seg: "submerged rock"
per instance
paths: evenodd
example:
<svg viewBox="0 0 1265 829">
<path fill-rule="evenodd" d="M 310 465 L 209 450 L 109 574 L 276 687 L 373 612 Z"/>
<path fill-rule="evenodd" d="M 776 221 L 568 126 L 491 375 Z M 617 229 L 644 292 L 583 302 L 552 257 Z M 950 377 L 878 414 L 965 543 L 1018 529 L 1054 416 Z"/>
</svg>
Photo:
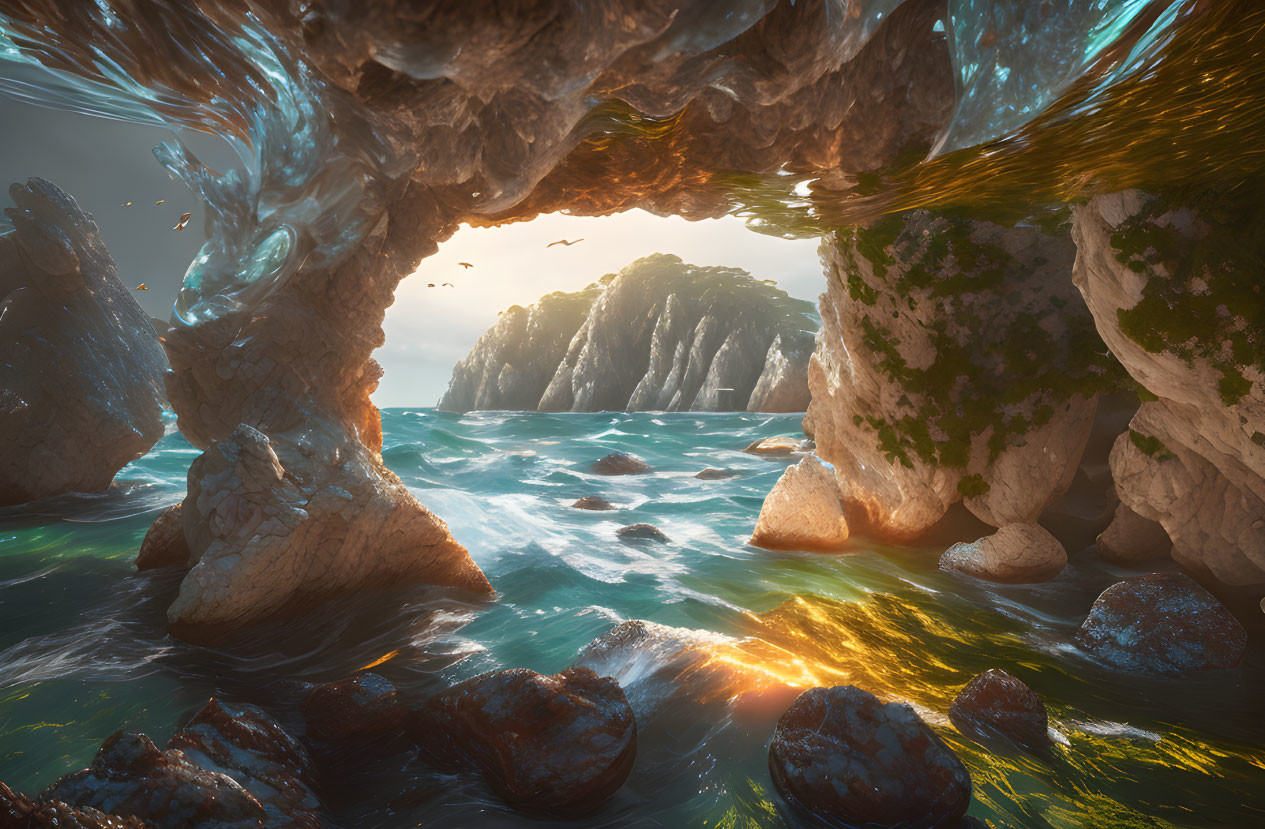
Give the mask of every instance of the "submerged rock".
<svg viewBox="0 0 1265 829">
<path fill-rule="evenodd" d="M 954 699 L 949 710 L 949 718 L 961 733 L 976 739 L 989 740 L 999 736 L 1023 746 L 1036 748 L 1049 744 L 1048 717 L 1043 700 L 1024 683 L 1004 670 L 990 669 L 972 679 Z"/>
<path fill-rule="evenodd" d="M 456 368 L 439 408 L 447 410 L 504 409 L 552 411 L 647 410 L 688 411 L 802 411 L 807 404 L 807 367 L 815 324 L 810 305 L 737 269 L 694 267 L 671 255 L 657 254 L 639 260 L 575 294 L 550 294 L 529 308 L 511 307 Z"/>
<path fill-rule="evenodd" d="M 1164 674 L 1185 674 L 1197 671 L 1232 667 L 1240 661 L 1247 644 L 1247 634 L 1235 617 L 1210 593 L 1184 574 L 1164 573 L 1123 580 L 1108 588 L 1095 601 L 1085 621 L 1075 635 L 1076 645 L 1114 667 L 1124 670 Z"/>
<path fill-rule="evenodd" d="M 9 191 L 17 206 L 4 210 L 13 222 L 13 232 L 0 235 L 0 402 L 0 505 L 15 504 L 68 492 L 103 492 L 124 465 L 146 453 L 163 435 L 164 377 L 169 366 L 152 324 L 120 279 L 94 220 L 71 197 L 43 178 L 30 178 L 25 186 L 14 184 Z"/>
<path fill-rule="evenodd" d="M 696 478 L 702 480 L 722 480 L 741 476 L 744 472 L 736 469 L 707 467 L 695 475 Z"/>
<path fill-rule="evenodd" d="M 785 799 L 831 825 L 870 825 L 886 827 L 950 827 L 959 825 L 971 801 L 971 778 L 959 759 L 906 703 L 883 703 L 871 694 L 851 685 L 829 688 L 813 688 L 799 696 L 779 721 L 769 750 L 769 768 L 775 786 Z"/>
<path fill-rule="evenodd" d="M 1158 522 L 1141 517 L 1124 503 L 1119 503 L 1116 508 L 1111 523 L 1096 539 L 1096 548 L 1100 557 L 1109 562 L 1128 565 L 1153 560 L 1170 558 L 1172 543 L 1162 525 Z"/>
<path fill-rule="evenodd" d="M 1046 581 L 1058 575 L 1067 564 L 1067 555 L 1062 545 L 1048 531 L 1036 524 L 1011 524 L 1002 527 L 991 535 L 973 542 L 955 544 L 942 555 L 939 564 L 940 570 L 961 572 L 974 577 L 1001 583 L 1030 583 Z"/>
<path fill-rule="evenodd" d="M 592 812 L 621 787 L 631 771 L 636 752 L 636 726 L 631 708 L 617 682 L 585 668 L 572 668 L 548 677 L 526 669 L 503 670 L 474 677 L 432 697 L 414 716 L 409 730 L 427 753 L 439 760 L 477 769 L 498 794 L 513 805 L 536 812 L 574 816 Z"/>
<path fill-rule="evenodd" d="M 849 537 L 849 527 L 845 517 L 833 471 L 814 456 L 808 455 L 794 466 L 788 467 L 764 501 L 750 543 L 766 549 L 799 550 L 830 552 L 844 548 Z"/>
<path fill-rule="evenodd" d="M 593 471 L 599 474 L 608 475 L 624 475 L 641 474 L 651 471 L 650 465 L 637 456 L 623 452 L 613 452 L 593 463 Z"/>
<path fill-rule="evenodd" d="M 636 541 L 641 540 L 665 543 L 669 541 L 668 537 L 653 525 L 646 523 L 639 523 L 622 527 L 616 532 L 619 538 L 626 541 Z"/>
<path fill-rule="evenodd" d="M 813 447 L 810 441 L 802 440 L 786 436 L 781 436 L 760 439 L 749 444 L 743 451 L 747 453 L 761 456 L 788 457 L 798 453 L 811 451 Z"/>
<path fill-rule="evenodd" d="M 400 702 L 394 685 L 384 677 L 371 673 L 363 673 L 349 678 L 317 686 L 308 693 L 302 705 L 302 712 L 309 737 L 328 742 L 341 742 L 383 736 L 399 732 L 404 725 L 407 712 Z"/>
<path fill-rule="evenodd" d="M 617 510 L 616 506 L 606 499 L 599 496 L 591 496 L 583 496 L 570 505 L 577 509 L 597 511 L 602 511 Z"/>
<path fill-rule="evenodd" d="M 146 822 L 138 818 L 109 815 L 90 807 L 72 807 L 58 800 L 35 800 L 15 792 L 0 782 L 0 826 L 16 829 L 147 829 Z"/>
<path fill-rule="evenodd" d="M 161 512 L 147 532 L 143 540 L 134 565 L 141 571 L 169 566 L 187 566 L 190 553 L 185 535 L 182 504 L 177 504 Z"/>
</svg>

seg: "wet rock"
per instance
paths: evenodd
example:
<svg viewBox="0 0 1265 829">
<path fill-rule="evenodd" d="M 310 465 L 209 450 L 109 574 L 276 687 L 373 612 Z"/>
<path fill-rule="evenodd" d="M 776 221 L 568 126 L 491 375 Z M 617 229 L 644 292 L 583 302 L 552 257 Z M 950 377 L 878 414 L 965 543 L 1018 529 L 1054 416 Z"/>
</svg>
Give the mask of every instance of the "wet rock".
<svg viewBox="0 0 1265 829">
<path fill-rule="evenodd" d="M 147 824 L 139 818 L 113 816 L 89 807 L 76 808 L 56 800 L 37 801 L 19 793 L 15 793 L 4 784 L 0 782 L 0 826 L 16 829 L 146 829 Z"/>
<path fill-rule="evenodd" d="M 833 471 L 810 454 L 793 466 L 788 467 L 764 501 L 750 543 L 766 549 L 801 550 L 824 552 L 836 551 L 844 547 L 849 537 L 849 530 Z"/>
<path fill-rule="evenodd" d="M 743 451 L 755 455 L 775 457 L 787 457 L 812 450 L 813 446 L 811 441 L 802 440 L 786 436 L 780 436 L 760 439 L 748 445 Z"/>
<path fill-rule="evenodd" d="M 436 759 L 479 770 L 491 787 L 507 801 L 526 810 L 563 815 L 581 815 L 593 811 L 620 788 L 631 770 L 636 752 L 636 727 L 632 710 L 617 682 L 585 668 L 572 668 L 549 677 L 524 669 L 501 670 L 472 678 L 432 697 L 414 716 L 409 730 L 424 750 Z"/>
<path fill-rule="evenodd" d="M 1085 621 L 1075 635 L 1075 644 L 1099 659 L 1121 670 L 1178 675 L 1203 670 L 1234 667 L 1240 660 L 1247 645 L 1247 635 L 1242 626 L 1217 599 L 1187 576 L 1175 573 L 1163 573 L 1123 580 L 1105 590 L 1094 603 Z"/>
<path fill-rule="evenodd" d="M 9 191 L 17 206 L 4 210 L 13 222 L 14 232 L 0 234 L 0 383 L 0 505 L 15 504 L 69 492 L 103 492 L 120 468 L 149 450 L 163 436 L 164 380 L 168 362 L 149 319 L 120 279 L 94 220 L 68 195 L 45 179 L 31 178 L 25 186 L 16 184 Z"/>
<path fill-rule="evenodd" d="M 1153 560 L 1170 558 L 1173 545 L 1161 523 L 1141 517 L 1124 503 L 1119 503 L 1116 508 L 1111 524 L 1096 538 L 1096 548 L 1100 557 L 1109 562 L 1128 565 Z"/>
<path fill-rule="evenodd" d="M 1041 698 L 1019 679 L 1000 669 L 990 669 L 972 679 L 954 699 L 949 710 L 949 718 L 961 733 L 976 739 L 989 740 L 999 736 L 1023 746 L 1037 748 L 1049 743 L 1047 711 Z"/>
<path fill-rule="evenodd" d="M 651 471 L 650 465 L 640 458 L 629 453 L 621 452 L 613 452 L 593 463 L 593 471 L 599 474 L 608 475 L 625 475 L 642 474 Z"/>
<path fill-rule="evenodd" d="M 135 564 L 139 571 L 169 566 L 187 566 L 190 553 L 189 547 L 185 537 L 182 504 L 177 504 L 161 512 L 147 532 L 142 542 Z"/>
<path fill-rule="evenodd" d="M 722 480 L 741 476 L 744 473 L 740 470 L 728 468 L 718 468 L 708 467 L 696 474 L 696 478 L 702 480 Z"/>
<path fill-rule="evenodd" d="M 61 778 L 41 795 L 42 801 L 60 801 L 77 808 L 89 808 L 125 817 L 137 818 L 162 829 L 205 826 L 256 826 L 268 816 L 261 802 L 236 780 L 225 774 L 203 768 L 181 751 L 161 751 L 143 734 L 117 732 L 104 742 L 89 768 Z"/>
<path fill-rule="evenodd" d="M 971 780 L 960 760 L 906 703 L 883 703 L 871 694 L 851 685 L 812 689 L 799 696 L 778 722 L 769 751 L 769 768 L 775 786 L 785 799 L 831 825 L 871 825 L 889 827 L 945 827 L 958 825 L 971 802 Z"/>
<path fill-rule="evenodd" d="M 653 525 L 645 523 L 639 523 L 622 527 L 616 532 L 619 538 L 626 541 L 651 541 L 665 543 L 669 541 L 668 537 Z"/>
<path fill-rule="evenodd" d="M 981 579 L 1003 583 L 1032 583 L 1046 581 L 1058 575 L 1067 563 L 1067 555 L 1062 545 L 1048 531 L 1036 524 L 1011 524 L 1002 527 L 993 534 L 973 542 L 955 544 L 942 555 L 939 564 L 940 570 L 960 572 Z"/>
<path fill-rule="evenodd" d="M 590 496 L 583 496 L 570 505 L 577 509 L 597 511 L 604 511 L 615 510 L 618 508 L 606 499 L 599 496 Z"/>
<path fill-rule="evenodd" d="M 318 686 L 310 691 L 303 702 L 302 711 L 309 737 L 328 742 L 342 742 L 389 735 L 399 732 L 404 725 L 407 712 L 400 702 L 394 685 L 384 677 L 371 673 L 363 673 L 349 678 Z"/>
</svg>

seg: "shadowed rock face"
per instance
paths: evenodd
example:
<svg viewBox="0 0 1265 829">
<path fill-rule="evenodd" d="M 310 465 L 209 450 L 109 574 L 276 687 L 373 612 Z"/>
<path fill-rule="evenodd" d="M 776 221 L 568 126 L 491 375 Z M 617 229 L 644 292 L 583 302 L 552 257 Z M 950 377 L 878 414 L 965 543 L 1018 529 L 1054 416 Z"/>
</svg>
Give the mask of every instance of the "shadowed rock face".
<svg viewBox="0 0 1265 829">
<path fill-rule="evenodd" d="M 146 823 L 138 818 L 130 817 L 124 818 L 106 814 L 88 807 L 75 808 L 56 800 L 34 800 L 19 793 L 15 793 L 4 784 L 0 782 L 0 825 L 16 827 L 23 829 L 146 829 Z"/>
<path fill-rule="evenodd" d="M 577 815 L 593 811 L 622 785 L 632 768 L 636 752 L 636 726 L 633 714 L 617 682 L 585 668 L 571 668 L 553 676 L 543 676 L 527 669 L 512 669 L 485 674 L 460 683 L 430 699 L 415 715 L 409 730 L 432 758 L 478 769 L 496 793 L 519 807 L 538 812 Z"/>
<path fill-rule="evenodd" d="M 1046 581 L 1058 575 L 1067 564 L 1067 553 L 1062 545 L 1053 535 L 1037 524 L 1016 523 L 1006 525 L 993 534 L 973 542 L 955 544 L 942 555 L 939 562 L 940 569 L 959 572 L 982 579 L 1004 583 L 1032 583 Z"/>
<path fill-rule="evenodd" d="M 769 751 L 769 767 L 775 786 L 786 799 L 832 825 L 867 825 L 913 827 L 957 827 L 971 802 L 971 780 L 963 764 L 906 703 L 882 703 L 871 694 L 853 686 L 809 689 L 793 703 L 778 723 Z"/>
<path fill-rule="evenodd" d="M 807 361 L 812 348 L 811 304 L 790 299 L 783 291 L 752 279 L 743 271 L 721 268 L 700 268 L 685 264 L 676 256 L 659 254 L 639 260 L 582 292 L 550 295 L 529 308 L 511 307 L 457 367 L 439 408 L 460 411 L 473 409 L 608 410 L 703 410 L 802 411 L 807 405 Z"/>
<path fill-rule="evenodd" d="M 164 433 L 161 413 L 166 401 L 162 383 L 168 364 L 151 322 L 119 278 L 94 221 L 71 197 L 45 179 L 31 178 L 25 186 L 14 184 L 9 191 L 17 206 L 4 210 L 13 223 L 12 232 L 0 234 L 0 443 L 0 505 L 14 504 L 67 492 L 102 492 L 108 487 L 119 469 L 150 449 Z"/>
<path fill-rule="evenodd" d="M 949 710 L 949 718 L 959 730 L 973 738 L 987 741 L 1001 737 L 1023 746 L 1038 748 L 1049 743 L 1047 714 L 1043 700 L 1019 679 L 1000 669 L 990 669 L 972 679 L 954 699 Z"/>
<path fill-rule="evenodd" d="M 341 742 L 384 736 L 403 730 L 406 711 L 400 702 L 394 685 L 384 677 L 369 672 L 345 679 L 324 684 L 312 689 L 304 699 L 302 711 L 309 736 L 322 741 Z"/>
<path fill-rule="evenodd" d="M 1233 667 L 1240 661 L 1247 644 L 1247 635 L 1242 626 L 1216 598 L 1186 576 L 1178 574 L 1156 574 L 1122 581 L 1110 587 L 1099 596 L 1075 637 L 1076 644 L 1099 659 L 1122 670 L 1178 675 L 1203 670 Z"/>
</svg>

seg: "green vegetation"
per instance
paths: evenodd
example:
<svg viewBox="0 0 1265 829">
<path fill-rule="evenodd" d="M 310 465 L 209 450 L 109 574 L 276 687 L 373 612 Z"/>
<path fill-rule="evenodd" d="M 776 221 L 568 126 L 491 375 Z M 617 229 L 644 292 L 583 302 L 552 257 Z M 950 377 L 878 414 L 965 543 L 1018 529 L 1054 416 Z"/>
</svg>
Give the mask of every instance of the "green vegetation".
<svg viewBox="0 0 1265 829">
<path fill-rule="evenodd" d="M 1156 437 L 1145 435 L 1135 430 L 1129 429 L 1130 441 L 1141 451 L 1149 457 L 1161 461 L 1175 458 L 1177 456 L 1172 452 Z"/>
<path fill-rule="evenodd" d="M 983 479 L 982 475 L 976 474 L 963 476 L 959 482 L 957 488 L 959 493 L 966 498 L 977 497 L 987 493 L 990 489 L 989 484 Z"/>
<path fill-rule="evenodd" d="M 1117 311 L 1122 332 L 1150 353 L 1170 352 L 1191 363 L 1197 360 L 1207 361 L 1220 375 L 1218 389 L 1223 405 L 1235 405 L 1253 386 L 1242 370 L 1250 365 L 1265 373 L 1265 290 L 1260 279 L 1265 258 L 1265 180 L 1254 180 L 1230 192 L 1202 193 L 1181 189 L 1157 197 L 1117 229 L 1111 240 L 1117 259 L 1132 271 L 1148 276 L 1141 299 L 1134 307 Z"/>
</svg>

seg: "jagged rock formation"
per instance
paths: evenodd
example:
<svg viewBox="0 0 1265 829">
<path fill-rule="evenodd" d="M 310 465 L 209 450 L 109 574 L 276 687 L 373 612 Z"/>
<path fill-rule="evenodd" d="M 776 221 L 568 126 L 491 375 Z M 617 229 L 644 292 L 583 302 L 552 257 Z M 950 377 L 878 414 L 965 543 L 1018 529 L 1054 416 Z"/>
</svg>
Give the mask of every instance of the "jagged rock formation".
<svg viewBox="0 0 1265 829">
<path fill-rule="evenodd" d="M 889 217 L 869 228 L 853 228 L 824 239 L 821 250 L 829 284 L 821 300 L 823 327 L 808 373 L 812 396 L 804 427 L 816 440 L 817 454 L 833 466 L 850 524 L 889 540 L 908 540 L 928 529 L 959 499 L 978 517 L 995 526 L 1032 522 L 1070 485 L 1093 424 L 1097 390 L 1111 375 L 1110 360 L 1102 354 L 1089 316 L 1069 279 L 1075 250 L 1058 220 L 1004 227 L 987 221 L 914 212 Z"/>
<path fill-rule="evenodd" d="M 736 269 L 694 267 L 671 255 L 659 254 L 641 259 L 580 293 L 548 295 L 527 310 L 515 305 L 481 338 L 467 358 L 457 365 L 439 408 L 456 411 L 475 409 L 518 409 L 548 411 L 647 410 L 694 410 L 803 411 L 808 401 L 806 370 L 815 328 L 810 304 L 798 301 Z"/>
<path fill-rule="evenodd" d="M 1048 716 L 1043 700 L 1030 687 L 1014 676 L 1001 669 L 991 669 L 974 677 L 952 701 L 948 714 L 951 721 L 958 730 L 973 739 L 987 741 L 1000 737 L 1025 747 L 1038 748 L 1049 744 Z"/>
<path fill-rule="evenodd" d="M 849 536 L 849 530 L 833 470 L 809 454 L 785 472 L 763 503 L 750 543 L 763 548 L 828 552 L 842 549 Z"/>
<path fill-rule="evenodd" d="M 4 210 L 14 225 L 11 233 L 0 233 L 0 443 L 0 506 L 68 492 L 101 492 L 107 488 L 120 468 L 149 450 L 163 435 L 162 411 L 166 403 L 163 378 L 169 366 L 152 324 L 120 279 L 94 221 L 71 197 L 45 179 L 31 178 L 26 185 L 13 184 L 9 192 L 17 206 Z"/>
<path fill-rule="evenodd" d="M 1258 188 L 1248 187 L 1244 196 L 1207 198 L 1197 207 L 1135 192 L 1099 196 L 1076 210 L 1074 231 L 1078 249 L 1075 279 L 1106 345 L 1152 399 L 1144 402 L 1111 453 L 1112 471 L 1120 501 L 1140 517 L 1160 523 L 1172 542 L 1172 556 L 1184 566 L 1231 584 L 1265 583 L 1265 294 L 1260 281 L 1261 221 Z"/>
</svg>

